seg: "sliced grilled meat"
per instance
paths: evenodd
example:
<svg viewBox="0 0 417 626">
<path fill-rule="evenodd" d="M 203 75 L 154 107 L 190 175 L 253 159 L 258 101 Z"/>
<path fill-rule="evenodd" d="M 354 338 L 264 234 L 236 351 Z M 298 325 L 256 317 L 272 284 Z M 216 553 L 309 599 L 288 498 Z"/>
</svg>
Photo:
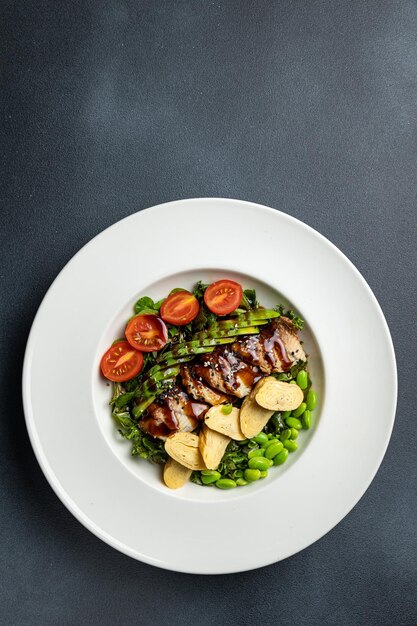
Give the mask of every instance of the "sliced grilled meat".
<svg viewBox="0 0 417 626">
<path fill-rule="evenodd" d="M 198 400 L 203 400 L 211 405 L 216 405 L 231 401 L 231 397 L 211 387 L 197 374 L 192 366 L 183 365 L 181 368 L 181 373 L 182 383 L 188 393 L 194 398 Z"/>
<path fill-rule="evenodd" d="M 200 363 L 194 366 L 194 372 L 210 385 L 221 392 L 239 397 L 243 397 L 249 394 L 253 385 L 263 376 L 258 367 L 248 364 L 243 361 L 231 350 L 229 346 L 222 346 L 215 349 L 212 353 L 205 355 L 201 358 Z"/>
<path fill-rule="evenodd" d="M 259 334 L 240 338 L 230 345 L 219 346 L 211 353 L 203 355 L 192 365 L 182 365 L 181 370 L 182 384 L 195 401 L 190 398 L 179 385 L 174 384 L 151 405 L 140 423 L 142 430 L 161 439 L 166 439 L 174 431 L 189 432 L 195 429 L 210 405 L 217 405 L 231 400 L 230 395 L 241 398 L 247 396 L 256 382 L 265 374 L 288 371 L 297 361 L 306 360 L 306 356 L 293 323 L 289 318 L 280 317 L 266 325 Z"/>
<path fill-rule="evenodd" d="M 288 370 L 297 362 L 301 360 L 305 360 L 306 356 L 297 334 L 297 330 L 290 319 L 286 317 L 281 317 L 271 322 L 257 335 L 243 337 L 232 344 L 231 348 L 238 356 L 251 364 L 259 367 L 263 373 L 269 374 L 275 372 L 283 372 Z"/>
<path fill-rule="evenodd" d="M 195 429 L 209 407 L 207 404 L 192 401 L 185 392 L 176 385 L 172 385 L 167 391 L 162 394 L 148 407 L 146 416 L 140 422 L 141 429 L 153 436 L 164 440 L 174 432 L 190 432 Z"/>
</svg>

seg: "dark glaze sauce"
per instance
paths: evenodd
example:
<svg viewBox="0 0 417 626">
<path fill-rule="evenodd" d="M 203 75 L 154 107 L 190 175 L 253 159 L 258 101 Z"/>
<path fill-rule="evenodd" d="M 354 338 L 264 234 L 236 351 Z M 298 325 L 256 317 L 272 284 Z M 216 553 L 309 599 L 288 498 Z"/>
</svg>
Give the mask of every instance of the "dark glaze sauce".
<svg viewBox="0 0 417 626">
<path fill-rule="evenodd" d="M 268 328 L 260 333 L 265 353 L 265 357 L 272 367 L 275 367 L 276 363 L 275 355 L 277 354 L 281 362 L 282 369 L 286 371 L 291 368 L 292 361 L 288 356 L 283 342 L 280 336 L 279 328 L 276 324 L 272 328 Z"/>
<path fill-rule="evenodd" d="M 227 392 L 237 395 L 241 387 L 252 388 L 264 375 L 258 366 L 259 362 L 259 353 L 262 352 L 265 359 L 276 372 L 279 358 L 281 371 L 289 371 L 293 362 L 289 357 L 280 335 L 280 322 L 269 324 L 258 335 L 243 338 L 237 342 L 242 348 L 251 364 L 246 363 L 230 346 L 217 347 L 212 353 L 202 356 L 192 368 L 191 373 L 196 379 L 204 384 L 210 383 L 217 393 L 222 393 L 216 384 L 220 378 Z M 191 431 L 195 429 L 204 416 L 209 407 L 206 403 L 192 400 L 180 387 L 173 383 L 170 388 L 163 394 L 148 408 L 147 415 L 142 418 L 141 425 L 144 431 L 155 437 L 165 439 L 180 428 L 177 415 L 181 412 L 189 419 Z"/>
<path fill-rule="evenodd" d="M 235 393 L 241 387 L 251 387 L 263 376 L 258 367 L 248 364 L 243 361 L 228 347 L 218 348 L 203 359 L 203 368 L 196 367 L 196 371 L 203 374 L 208 372 L 209 382 L 216 387 L 216 378 L 221 378 L 226 390 L 231 393 Z M 214 370 L 217 374 L 212 373 L 210 370 Z"/>
<path fill-rule="evenodd" d="M 142 418 L 140 422 L 140 426 L 143 431 L 147 433 L 156 438 L 166 439 L 173 431 L 169 429 L 167 425 L 162 421 L 153 416 L 152 414 L 148 413 L 148 415 Z"/>
<path fill-rule="evenodd" d="M 279 324 L 270 324 L 257 335 L 241 339 L 236 342 L 236 348 L 239 354 L 241 349 L 243 358 L 248 358 L 254 365 L 259 365 L 260 361 L 259 354 L 271 367 L 272 371 L 277 371 L 277 366 L 280 365 L 280 370 L 285 371 L 291 368 L 292 361 L 288 356 L 285 346 L 281 338 L 280 333 Z"/>
<path fill-rule="evenodd" d="M 148 415 L 141 420 L 141 428 L 156 438 L 165 438 L 174 432 L 179 430 L 180 426 L 177 415 L 177 413 L 183 412 L 190 423 L 190 431 L 195 429 L 209 407 L 205 404 L 190 400 L 186 394 L 175 385 L 172 385 L 167 391 L 158 398 L 148 409 Z"/>
</svg>

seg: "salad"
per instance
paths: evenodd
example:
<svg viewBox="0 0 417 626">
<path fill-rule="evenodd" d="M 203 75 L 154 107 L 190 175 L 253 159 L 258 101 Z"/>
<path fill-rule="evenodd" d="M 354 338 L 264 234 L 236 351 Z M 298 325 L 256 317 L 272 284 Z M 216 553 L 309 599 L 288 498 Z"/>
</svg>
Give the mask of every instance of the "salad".
<svg viewBox="0 0 417 626">
<path fill-rule="evenodd" d="M 270 310 L 261 306 L 253 289 L 245 289 L 233 280 L 223 279 L 208 285 L 198 281 L 192 292 L 177 287 L 157 303 L 148 297 L 141 297 L 134 306 L 135 315 L 126 322 L 125 337 L 117 339 L 102 357 L 100 365 L 103 376 L 113 382 L 111 414 L 121 435 L 131 442 L 131 455 L 163 466 L 163 479 L 167 487 L 176 489 L 191 481 L 199 485 L 229 489 L 247 485 L 267 477 L 270 468 L 284 464 L 289 455 L 297 450 L 299 430 L 310 428 L 317 399 L 307 367 L 307 357 L 298 334 L 304 322 L 296 313 L 279 305 Z"/>
</svg>

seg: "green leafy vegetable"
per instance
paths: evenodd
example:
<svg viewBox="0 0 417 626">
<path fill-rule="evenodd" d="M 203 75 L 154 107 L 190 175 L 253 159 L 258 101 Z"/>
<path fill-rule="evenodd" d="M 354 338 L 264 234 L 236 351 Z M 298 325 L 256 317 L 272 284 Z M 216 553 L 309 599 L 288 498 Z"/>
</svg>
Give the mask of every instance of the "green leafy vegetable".
<svg viewBox="0 0 417 626">
<path fill-rule="evenodd" d="M 257 301 L 255 289 L 247 289 L 243 291 L 242 301 L 240 307 L 245 308 L 243 309 L 249 310 L 253 308 L 257 308 L 259 306 L 259 302 Z"/>
<path fill-rule="evenodd" d="M 180 292 L 187 291 L 186 289 L 182 288 L 175 288 L 170 291 L 169 295 L 171 295 L 175 293 Z"/>
<path fill-rule="evenodd" d="M 201 281 L 198 281 L 194 287 L 193 292 L 196 298 L 200 300 L 204 297 L 204 293 L 206 289 L 209 286 Z"/>
<path fill-rule="evenodd" d="M 283 372 L 270 374 L 277 379 L 283 381 L 290 381 L 296 379 L 298 372 L 306 368 L 307 362 L 305 361 L 297 361 L 291 368 L 288 372 Z"/>
<path fill-rule="evenodd" d="M 165 451 L 163 442 L 153 438 L 141 431 L 131 418 L 128 411 L 119 412 L 114 409 L 112 415 L 118 427 L 119 433 L 126 439 L 132 442 L 131 454 L 150 461 L 154 463 L 163 464 L 166 462 L 168 457 Z"/>
<path fill-rule="evenodd" d="M 200 303 L 200 308 L 199 312 L 197 316 L 192 323 L 192 328 L 194 332 L 200 331 L 208 327 L 218 319 L 216 315 L 209 310 L 203 302 Z"/>
<path fill-rule="evenodd" d="M 134 305 L 134 309 L 137 314 L 158 314 L 159 309 L 151 298 L 144 296 L 139 299 Z"/>
<path fill-rule="evenodd" d="M 134 378 L 121 384 L 115 382 L 111 400 L 112 416 L 121 435 L 132 443 L 131 454 L 155 463 L 164 464 L 168 458 L 162 441 L 153 437 L 141 430 L 139 421 L 148 408 L 158 396 L 171 386 L 179 374 L 181 362 L 192 362 L 197 355 L 212 352 L 216 346 L 234 342 L 237 335 L 254 334 L 262 330 L 263 325 L 282 315 L 290 318 L 296 328 L 302 329 L 304 322 L 298 314 L 280 304 L 272 310 L 261 307 L 254 289 L 244 289 L 240 306 L 226 319 L 211 312 L 204 303 L 204 293 L 208 285 L 200 281 L 193 288 L 193 294 L 198 298 L 200 305 L 199 313 L 193 321 L 185 326 L 178 326 L 167 324 L 169 340 L 163 349 L 157 352 L 143 354 L 144 362 L 141 372 Z M 258 449 L 261 444 L 254 439 L 236 442 L 231 440 L 218 468 L 221 478 L 238 481 L 238 485 L 245 484 L 244 473 L 249 466 L 249 452 Z M 289 431 L 284 419 L 288 416 L 276 411 L 268 422 L 263 431 L 267 435 L 281 438 L 282 442 Z M 137 301 L 134 306 L 135 314 L 147 314 L 158 315 L 165 298 L 155 302 L 150 297 L 144 296 Z M 298 361 L 289 371 L 272 374 L 279 380 L 290 382 L 296 379 L 298 373 L 306 368 L 307 362 Z M 241 407 L 243 398 L 234 398 L 232 404 L 225 404 L 221 410 L 228 415 L 234 407 Z M 208 486 L 200 471 L 194 471 L 191 477 L 192 482 L 201 485 Z M 170 294 L 185 290 L 181 288 L 174 288 Z M 309 377 L 306 393 L 312 384 Z M 126 340 L 122 338 L 114 342 Z"/>
<path fill-rule="evenodd" d="M 284 305 L 279 305 L 274 308 L 274 309 L 280 313 L 280 315 L 287 317 L 291 320 L 295 327 L 301 330 L 303 329 L 304 325 L 304 321 L 295 311 L 291 309 L 285 309 Z"/>
<path fill-rule="evenodd" d="M 135 395 L 135 391 L 132 391 L 121 394 L 115 401 L 115 406 L 118 408 L 122 408 L 128 404 L 134 397 Z"/>
</svg>

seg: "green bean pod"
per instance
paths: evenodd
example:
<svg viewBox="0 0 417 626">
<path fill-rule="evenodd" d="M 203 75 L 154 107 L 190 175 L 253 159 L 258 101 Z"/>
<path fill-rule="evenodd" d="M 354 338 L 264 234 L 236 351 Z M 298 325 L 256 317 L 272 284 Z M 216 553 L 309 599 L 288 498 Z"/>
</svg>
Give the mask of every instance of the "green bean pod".
<svg viewBox="0 0 417 626">
<path fill-rule="evenodd" d="M 311 411 L 307 409 L 304 413 L 302 417 L 303 428 L 305 429 L 309 429 L 311 426 L 312 420 L 312 416 Z"/>
<path fill-rule="evenodd" d="M 290 439 L 287 439 L 283 444 L 286 449 L 290 452 L 293 452 L 297 450 L 298 448 L 298 444 L 294 441 Z"/>
<path fill-rule="evenodd" d="M 278 466 L 283 464 L 287 460 L 289 453 L 289 451 L 285 448 L 275 457 L 273 462 L 275 466 Z"/>
<path fill-rule="evenodd" d="M 261 431 L 257 436 L 253 437 L 253 441 L 261 445 L 264 443 L 268 443 L 268 435 L 265 433 Z"/>
<path fill-rule="evenodd" d="M 290 417 L 285 420 L 287 426 L 292 429 L 295 428 L 293 429 L 301 430 L 303 426 L 302 427 L 302 423 L 298 418 L 294 417 Z"/>
<path fill-rule="evenodd" d="M 305 370 L 301 370 L 297 375 L 296 380 L 298 386 L 303 390 L 307 388 L 308 384 L 308 375 L 306 371 Z"/>
<path fill-rule="evenodd" d="M 221 473 L 215 470 L 203 470 L 201 473 L 201 479 L 204 485 L 207 485 L 212 484 L 218 481 L 221 477 Z"/>
<path fill-rule="evenodd" d="M 291 429 L 287 429 L 283 431 L 282 431 L 280 435 L 280 439 L 282 443 L 283 442 L 291 437 Z"/>
<path fill-rule="evenodd" d="M 234 480 L 225 478 L 222 478 L 215 483 L 216 487 L 220 489 L 226 490 L 234 488 L 238 485 L 237 484 Z"/>
<path fill-rule="evenodd" d="M 244 479 L 248 482 L 253 482 L 258 481 L 261 475 L 261 471 L 258 469 L 246 469 L 244 473 Z"/>
<path fill-rule="evenodd" d="M 306 401 L 306 405 L 307 409 L 311 411 L 315 409 L 317 402 L 317 395 L 315 391 L 311 389 L 310 389 L 307 394 Z"/>
<path fill-rule="evenodd" d="M 294 418 L 298 418 L 303 414 L 307 407 L 307 406 L 306 402 L 302 402 L 299 407 L 292 412 L 292 417 Z"/>
<path fill-rule="evenodd" d="M 248 460 L 248 467 L 251 469 L 257 469 L 261 471 L 267 470 L 273 464 L 271 460 L 263 457 L 255 457 Z"/>
<path fill-rule="evenodd" d="M 265 456 L 265 450 L 267 449 L 261 448 L 257 448 L 259 449 L 250 450 L 248 454 L 248 457 L 249 459 L 257 457 L 261 457 Z"/>
<path fill-rule="evenodd" d="M 283 447 L 283 443 L 279 441 L 275 441 L 277 442 L 274 442 L 266 448 L 265 455 L 266 459 L 273 459 L 282 451 Z"/>
</svg>

